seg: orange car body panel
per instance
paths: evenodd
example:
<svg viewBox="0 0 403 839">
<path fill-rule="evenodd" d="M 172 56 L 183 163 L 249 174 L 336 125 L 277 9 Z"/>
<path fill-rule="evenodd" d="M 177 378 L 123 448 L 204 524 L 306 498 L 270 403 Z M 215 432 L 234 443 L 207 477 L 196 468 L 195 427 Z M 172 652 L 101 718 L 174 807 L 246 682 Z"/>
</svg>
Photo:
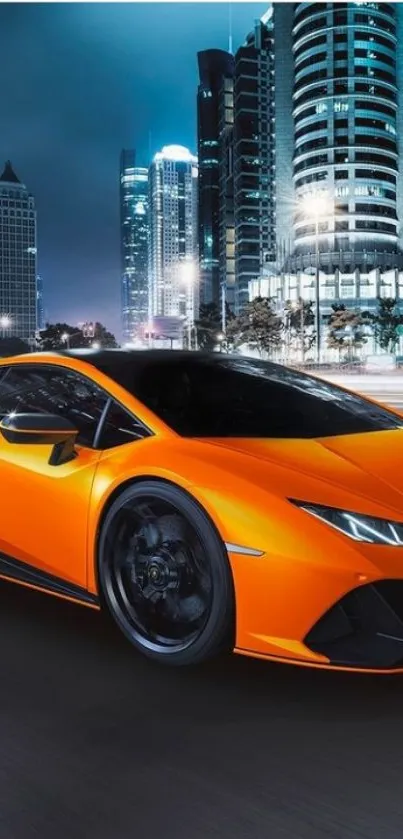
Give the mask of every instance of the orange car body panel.
<svg viewBox="0 0 403 839">
<path fill-rule="evenodd" d="M 97 593 L 96 564 L 97 536 L 102 515 L 115 490 L 128 482 L 146 476 L 171 481 L 192 495 L 207 512 L 225 543 L 260 551 L 259 557 L 228 550 L 236 594 L 236 650 L 244 654 L 319 667 L 329 667 L 329 659 L 310 650 L 302 641 L 313 625 L 335 602 L 358 585 L 386 578 L 403 579 L 403 548 L 377 546 L 356 542 L 288 502 L 288 497 L 388 519 L 403 520 L 403 431 L 385 431 L 314 440 L 192 440 L 180 438 L 131 395 L 83 360 L 43 354 L 2 360 L 0 364 L 42 363 L 62 365 L 90 377 L 141 419 L 156 435 L 103 452 L 81 449 L 77 459 L 57 468 L 47 465 L 47 446 L 15 446 L 0 438 L 0 457 L 3 485 L 7 488 L 0 509 L 0 551 Z"/>
</svg>

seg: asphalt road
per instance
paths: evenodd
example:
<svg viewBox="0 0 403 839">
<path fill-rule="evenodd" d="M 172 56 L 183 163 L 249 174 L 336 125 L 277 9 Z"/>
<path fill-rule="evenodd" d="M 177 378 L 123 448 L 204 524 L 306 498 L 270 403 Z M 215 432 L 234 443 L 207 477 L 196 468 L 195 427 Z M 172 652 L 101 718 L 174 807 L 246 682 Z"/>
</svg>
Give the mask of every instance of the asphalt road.
<svg viewBox="0 0 403 839">
<path fill-rule="evenodd" d="M 378 677 L 320 672 L 248 660 L 232 656 L 194 670 L 169 671 L 139 658 L 106 618 L 94 612 L 2 582 L 0 589 L 1 688 L 0 693 L 0 839 L 201 839 L 381 839 L 401 839 L 403 820 L 403 677 Z"/>
</svg>

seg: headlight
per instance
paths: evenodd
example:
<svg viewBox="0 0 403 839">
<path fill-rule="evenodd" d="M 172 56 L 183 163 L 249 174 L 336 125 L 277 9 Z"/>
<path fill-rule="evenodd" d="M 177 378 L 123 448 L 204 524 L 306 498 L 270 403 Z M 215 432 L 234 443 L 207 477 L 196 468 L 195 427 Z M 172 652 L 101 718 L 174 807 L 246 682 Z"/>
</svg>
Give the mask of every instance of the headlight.
<svg viewBox="0 0 403 839">
<path fill-rule="evenodd" d="M 394 546 L 403 547 L 403 522 L 395 522 L 344 510 L 290 499 L 295 505 L 330 525 L 355 541 Z"/>
</svg>

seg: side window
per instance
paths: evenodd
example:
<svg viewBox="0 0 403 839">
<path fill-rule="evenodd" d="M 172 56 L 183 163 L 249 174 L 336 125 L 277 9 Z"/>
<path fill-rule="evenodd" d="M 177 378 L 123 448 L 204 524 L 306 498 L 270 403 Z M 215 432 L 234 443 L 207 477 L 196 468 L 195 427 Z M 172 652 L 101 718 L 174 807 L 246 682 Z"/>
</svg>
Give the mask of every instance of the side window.
<svg viewBox="0 0 403 839">
<path fill-rule="evenodd" d="M 151 432 L 138 421 L 115 402 L 112 402 L 108 410 L 107 415 L 104 421 L 100 437 L 97 441 L 97 448 L 104 450 L 142 439 L 151 435 Z"/>
<path fill-rule="evenodd" d="M 92 382 L 74 372 L 58 366 L 51 367 L 39 365 L 10 366 L 6 375 L 0 379 L 0 418 L 12 412 L 27 413 L 45 413 L 62 415 L 70 420 L 78 430 L 77 443 L 87 447 L 92 447 L 97 428 L 108 398 L 106 394 Z"/>
</svg>

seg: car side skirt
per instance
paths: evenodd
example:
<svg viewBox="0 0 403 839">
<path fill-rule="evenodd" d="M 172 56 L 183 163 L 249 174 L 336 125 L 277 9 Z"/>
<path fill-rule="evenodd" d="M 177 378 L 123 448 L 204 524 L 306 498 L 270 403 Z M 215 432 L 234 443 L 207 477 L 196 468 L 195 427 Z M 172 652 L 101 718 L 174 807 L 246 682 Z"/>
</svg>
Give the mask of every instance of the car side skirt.
<svg viewBox="0 0 403 839">
<path fill-rule="evenodd" d="M 385 669 L 366 667 L 360 667 L 337 665 L 329 663 L 320 663 L 309 661 L 305 661 L 283 656 L 276 656 L 272 654 L 266 654 L 238 647 L 234 647 L 233 653 L 250 658 L 284 664 L 307 668 L 311 670 L 315 669 L 332 671 L 347 672 L 356 674 L 389 675 L 396 675 L 403 674 L 403 666 Z"/>
<path fill-rule="evenodd" d="M 0 553 L 0 578 L 9 581 L 49 594 L 92 608 L 100 609 L 100 606 L 98 597 L 85 589 L 77 585 L 38 569 L 28 564 L 15 559 L 7 555 Z"/>
</svg>

